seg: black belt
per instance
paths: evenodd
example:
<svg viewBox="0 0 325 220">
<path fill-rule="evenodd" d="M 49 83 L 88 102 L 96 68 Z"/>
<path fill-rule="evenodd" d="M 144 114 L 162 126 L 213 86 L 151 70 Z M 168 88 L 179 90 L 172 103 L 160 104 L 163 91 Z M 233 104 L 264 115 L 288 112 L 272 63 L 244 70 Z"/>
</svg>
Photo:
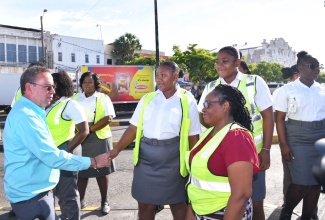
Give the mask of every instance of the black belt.
<svg viewBox="0 0 325 220">
<path fill-rule="evenodd" d="M 179 136 L 175 136 L 177 137 L 174 137 L 170 139 L 166 139 L 162 140 L 154 139 L 143 137 L 142 137 L 141 141 L 143 141 L 148 144 L 151 145 L 167 145 L 179 142 L 180 141 L 180 137 Z"/>
<path fill-rule="evenodd" d="M 297 125 L 302 127 L 315 128 L 320 128 L 325 127 L 325 119 L 318 121 L 311 121 L 311 122 L 295 120 L 291 119 L 288 119 L 288 123 L 290 124 Z"/>
<path fill-rule="evenodd" d="M 46 191 L 44 192 L 43 192 L 30 199 L 21 201 L 16 203 L 17 204 L 19 204 L 29 202 L 34 200 L 38 200 L 42 198 L 50 192 L 51 191 Z"/>
</svg>

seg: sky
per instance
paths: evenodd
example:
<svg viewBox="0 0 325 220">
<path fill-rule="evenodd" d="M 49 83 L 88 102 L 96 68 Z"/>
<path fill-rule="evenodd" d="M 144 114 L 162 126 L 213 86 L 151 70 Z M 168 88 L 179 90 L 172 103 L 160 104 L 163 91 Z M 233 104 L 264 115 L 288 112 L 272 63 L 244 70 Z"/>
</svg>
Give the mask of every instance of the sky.
<svg viewBox="0 0 325 220">
<path fill-rule="evenodd" d="M 158 12 L 159 42 L 159 50 L 165 52 L 167 56 L 173 55 L 172 49 L 173 45 L 178 45 L 184 52 L 189 44 L 198 44 L 197 48 L 217 51 L 222 47 L 236 44 L 240 46 L 245 44 L 259 46 L 264 39 L 268 42 L 273 39 L 282 37 L 296 53 L 303 49 L 316 58 L 321 64 L 325 64 L 325 24 L 325 1 L 317 0 L 205 0 L 157 0 Z M 44 9 L 48 11 L 44 13 L 43 22 L 44 30 L 55 34 L 94 39 L 103 39 L 105 44 L 111 43 L 116 39 L 128 32 L 138 37 L 142 45 L 142 49 L 155 50 L 155 23 L 154 0 L 27 0 L 0 0 L 1 5 L 0 24 L 29 28 L 40 29 L 40 18 Z"/>
</svg>

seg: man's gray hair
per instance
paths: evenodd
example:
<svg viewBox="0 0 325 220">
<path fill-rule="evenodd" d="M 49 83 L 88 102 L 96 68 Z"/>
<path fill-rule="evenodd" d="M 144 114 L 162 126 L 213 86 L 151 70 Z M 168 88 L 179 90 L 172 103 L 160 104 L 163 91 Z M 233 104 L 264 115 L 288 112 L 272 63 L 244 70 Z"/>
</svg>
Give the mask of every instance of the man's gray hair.
<svg viewBox="0 0 325 220">
<path fill-rule="evenodd" d="M 22 75 L 20 79 L 20 85 L 23 96 L 26 90 L 26 86 L 25 88 L 26 83 L 35 82 L 37 78 L 39 73 L 45 72 L 49 72 L 50 74 L 50 70 L 45 67 L 41 66 L 33 66 L 31 67 L 26 69 L 24 73 Z"/>
</svg>

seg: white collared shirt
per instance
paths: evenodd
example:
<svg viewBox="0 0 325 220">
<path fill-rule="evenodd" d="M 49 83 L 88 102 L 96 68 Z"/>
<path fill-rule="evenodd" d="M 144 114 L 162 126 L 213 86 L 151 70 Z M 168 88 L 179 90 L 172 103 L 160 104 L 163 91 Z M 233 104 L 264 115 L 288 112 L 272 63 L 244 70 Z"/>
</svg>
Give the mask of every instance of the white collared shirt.
<svg viewBox="0 0 325 220">
<path fill-rule="evenodd" d="M 302 83 L 299 78 L 297 80 L 282 87 L 275 99 L 274 104 L 274 109 L 277 111 L 286 112 L 289 119 L 312 122 L 310 121 L 317 121 L 325 119 L 325 87 L 321 86 L 318 82 L 314 82 L 310 88 Z"/>
<path fill-rule="evenodd" d="M 181 98 L 180 90 L 178 86 L 177 90 L 173 96 L 167 99 L 160 90 L 156 91 L 157 95 L 151 100 L 147 106 L 144 111 L 143 126 L 143 133 L 145 137 L 150 138 L 155 138 L 160 140 L 173 138 L 174 137 L 179 136 L 182 116 L 182 110 L 180 96 Z M 199 116 L 197 110 L 197 106 L 196 101 L 191 93 L 187 91 L 186 94 L 189 100 L 189 117 L 191 121 L 189 135 L 190 136 L 202 133 L 201 132 L 201 126 L 199 120 Z M 143 103 L 144 96 L 139 102 L 135 111 L 130 121 L 131 125 L 137 126 L 139 118 Z"/>
<path fill-rule="evenodd" d="M 86 121 L 86 116 L 81 106 L 74 100 L 70 100 L 64 109 L 62 113 L 62 118 L 66 120 L 72 120 L 75 125 L 80 123 Z M 67 99 L 67 97 L 62 97 L 54 103 L 45 110 L 46 114 L 47 115 L 50 110 L 59 102 L 63 101 Z"/>
<path fill-rule="evenodd" d="M 258 108 L 260 112 L 272 106 L 273 102 L 271 94 L 267 85 L 263 79 L 259 76 L 256 76 L 256 93 L 254 99 L 255 103 Z M 238 88 L 238 86 L 243 77 L 243 72 L 242 74 L 239 70 L 234 80 L 229 84 L 222 78 L 220 76 L 220 80 L 221 84 L 224 84 L 232 86 Z M 203 103 L 208 93 L 209 93 L 215 88 L 210 88 L 210 91 L 207 91 L 207 86 L 206 86 L 203 92 L 199 102 L 198 107 L 199 112 L 201 112 L 203 108 Z"/>
<path fill-rule="evenodd" d="M 84 93 L 80 93 L 80 97 L 77 101 L 83 108 L 86 114 L 87 120 L 87 121 L 91 123 L 94 122 L 95 113 L 96 107 L 96 99 L 99 95 L 97 91 L 95 91 L 95 92 L 92 96 L 88 97 L 86 97 Z M 106 95 L 105 103 L 103 103 L 104 106 L 105 116 L 111 116 L 114 118 L 116 117 L 114 108 L 110 98 Z"/>
</svg>

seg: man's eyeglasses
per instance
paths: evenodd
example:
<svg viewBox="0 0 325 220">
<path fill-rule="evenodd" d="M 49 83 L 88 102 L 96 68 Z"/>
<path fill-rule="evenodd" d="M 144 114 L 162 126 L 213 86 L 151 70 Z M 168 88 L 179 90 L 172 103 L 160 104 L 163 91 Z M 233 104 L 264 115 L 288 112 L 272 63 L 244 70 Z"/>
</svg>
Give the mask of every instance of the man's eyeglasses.
<svg viewBox="0 0 325 220">
<path fill-rule="evenodd" d="M 28 82 L 31 84 L 40 86 L 44 88 L 48 91 L 51 91 L 52 87 L 55 91 L 55 85 L 42 85 L 32 82 Z"/>
<path fill-rule="evenodd" d="M 322 69 L 324 68 L 323 65 L 309 64 L 303 64 L 304 66 L 308 66 L 308 68 L 312 70 L 317 69 L 321 70 Z"/>
<path fill-rule="evenodd" d="M 203 102 L 203 107 L 205 108 L 209 108 L 210 104 L 213 103 L 221 103 L 225 100 L 217 100 L 213 101 L 207 101 Z"/>
</svg>

